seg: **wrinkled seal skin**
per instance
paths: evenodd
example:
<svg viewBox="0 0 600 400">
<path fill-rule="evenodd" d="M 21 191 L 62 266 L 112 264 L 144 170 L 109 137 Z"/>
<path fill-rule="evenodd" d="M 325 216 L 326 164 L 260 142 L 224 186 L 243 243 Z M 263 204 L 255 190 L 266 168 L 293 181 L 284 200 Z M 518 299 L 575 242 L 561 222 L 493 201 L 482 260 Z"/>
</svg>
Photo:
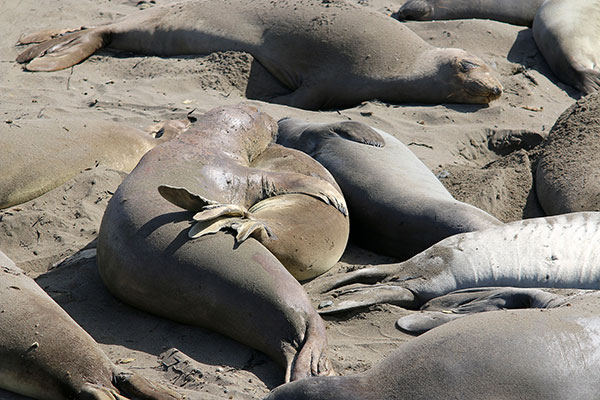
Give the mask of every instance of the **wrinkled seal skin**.
<svg viewBox="0 0 600 400">
<path fill-rule="evenodd" d="M 334 295 L 333 305 L 322 309 L 320 313 L 331 313 L 357 309 L 380 303 L 389 303 L 408 308 L 418 308 L 427 301 L 456 290 L 467 288 L 497 286 L 600 289 L 600 212 L 582 212 L 556 216 L 523 220 L 480 231 L 458 234 L 443 240 L 403 263 L 379 265 L 352 272 L 313 281 L 306 289 L 311 293 L 327 293 L 324 298 Z M 343 287 L 354 283 L 367 283 L 368 285 L 350 286 L 347 290 Z M 328 292 L 336 288 L 336 292 Z"/>
<path fill-rule="evenodd" d="M 533 22 L 535 15 L 544 0 L 484 0 L 480 1 L 466 0 L 407 0 L 393 16 L 400 20 L 419 20 L 423 21 L 440 20 L 465 19 L 489 19 L 516 25 L 531 26 Z"/>
<path fill-rule="evenodd" d="M 536 191 L 539 202 L 546 213 L 550 215 L 581 211 L 600 211 L 600 159 L 598 155 L 600 151 L 600 93 L 593 93 L 579 100 L 565 111 L 558 119 L 552 128 L 543 146 L 543 151 L 538 163 L 536 175 Z"/>
<path fill-rule="evenodd" d="M 254 221 L 262 221 L 273 231 L 282 249 L 304 234 L 306 226 L 298 226 L 296 231 L 277 227 L 267 219 L 280 215 L 281 210 L 296 200 L 301 210 L 308 208 L 335 228 L 335 235 L 329 237 L 331 247 L 344 248 L 348 230 L 347 217 L 335 207 L 326 203 L 326 198 L 341 207 L 343 200 L 331 177 L 322 167 L 318 170 L 311 167 L 316 176 L 302 175 L 302 169 L 319 164 L 300 153 L 271 144 L 277 124 L 268 116 L 248 106 L 212 109 L 195 126 L 175 139 L 148 152 L 119 188 L 109 203 L 100 228 L 98 243 L 98 264 L 102 278 L 112 293 L 131 305 L 170 319 L 215 330 L 262 351 L 286 367 L 286 380 L 331 372 L 325 352 L 326 340 L 324 323 L 311 305 L 302 287 L 269 250 L 253 237 L 239 243 L 232 234 L 219 231 L 190 241 L 188 235 L 192 214 L 163 199 L 157 190 L 160 184 L 181 187 L 223 204 L 235 204 L 247 207 L 259 205 Z M 305 159 L 305 164 L 284 161 L 287 154 L 291 160 Z M 329 232 L 316 224 L 309 229 Z M 300 242 L 298 249 L 302 252 L 306 242 Z M 184 195 L 180 200 L 184 204 L 187 200 Z M 293 172 L 296 165 L 301 173 Z"/>
<path fill-rule="evenodd" d="M 75 399 L 98 400 L 125 400 L 129 398 L 144 398 L 150 400 L 174 400 L 182 398 L 177 393 L 152 383 L 138 375 L 127 371 L 114 365 L 102 351 L 96 342 L 30 278 L 0 251 L 0 303 L 2 307 L 0 314 L 0 388 L 42 400 L 66 400 Z"/>
<path fill-rule="evenodd" d="M 279 122 L 278 143 L 306 152 L 318 161 L 330 171 L 340 186 L 350 209 L 352 234 L 358 244 L 384 254 L 406 259 L 411 257 L 446 237 L 459 233 L 483 229 L 499 225 L 500 221 L 478 208 L 455 200 L 428 168 L 405 146 L 391 135 L 358 122 L 348 121 L 333 123 L 309 123 L 296 119 L 284 119 Z"/>
<path fill-rule="evenodd" d="M 576 88 L 585 95 L 600 90 L 600 40 L 600 4 L 595 0 L 548 0 L 543 3 L 535 17 L 533 25 L 533 33 L 536 44 L 552 70 L 559 80 Z"/>
<path fill-rule="evenodd" d="M 600 398 L 598 383 L 600 376 L 600 300 L 596 297 L 585 297 L 567 306 L 546 310 L 520 310 L 496 311 L 469 316 L 448 323 L 407 342 L 372 369 L 360 374 L 341 377 L 319 377 L 286 384 L 275 389 L 265 400 L 364 400 L 393 399 L 430 400 L 463 399 L 467 400 L 492 399 L 514 400 L 529 399 L 560 400 L 564 399 L 591 400 Z"/>
<path fill-rule="evenodd" d="M 314 109 L 352 106 L 365 100 L 374 99 L 391 102 L 462 103 L 486 104 L 502 95 L 502 86 L 482 60 L 460 49 L 440 49 L 431 46 L 407 28 L 386 16 L 340 1 L 301 0 L 297 1 L 244 0 L 203 1 L 177 3 L 145 10 L 111 24 L 63 35 L 28 49 L 17 58 L 17 62 L 28 63 L 26 69 L 32 71 L 51 71 L 69 67 L 82 61 L 103 46 L 143 54 L 169 56 L 187 54 L 206 54 L 217 51 L 243 51 L 249 53 L 293 93 L 273 98 L 273 102 L 308 109 Z"/>
</svg>

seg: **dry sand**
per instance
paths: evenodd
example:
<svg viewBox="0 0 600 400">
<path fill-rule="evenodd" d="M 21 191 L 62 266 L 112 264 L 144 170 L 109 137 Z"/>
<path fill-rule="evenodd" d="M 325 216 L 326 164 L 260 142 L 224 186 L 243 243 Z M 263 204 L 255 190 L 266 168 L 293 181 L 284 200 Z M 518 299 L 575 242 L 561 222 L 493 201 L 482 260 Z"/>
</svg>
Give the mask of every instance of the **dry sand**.
<svg viewBox="0 0 600 400">
<path fill-rule="evenodd" d="M 205 56 L 173 58 L 144 57 L 104 50 L 76 67 L 52 73 L 27 73 L 13 61 L 22 49 L 14 45 L 21 34 L 45 29 L 74 27 L 108 22 L 155 2 L 115 0 L 8 0 L 3 3 L 0 28 L 1 104 L 0 135 L 9 135 L 45 118 L 53 128 L 73 115 L 93 121 L 113 121 L 139 129 L 161 120 L 182 118 L 194 108 L 198 114 L 217 106 L 248 102 L 278 118 L 289 116 L 317 121 L 359 120 L 395 135 L 435 171 L 458 199 L 474 203 L 505 221 L 542 215 L 534 193 L 531 169 L 535 167 L 537 149 L 529 150 L 545 137 L 559 115 L 576 100 L 576 92 L 556 81 L 538 51 L 529 29 L 491 21 L 476 20 L 406 23 L 433 46 L 460 47 L 485 59 L 506 88 L 501 98 L 488 106 L 466 105 L 394 105 L 371 101 L 340 111 L 310 112 L 248 99 L 261 97 L 266 92 L 285 91 L 248 54 L 231 52 Z M 94 164 L 56 189 L 32 201 L 0 211 L 0 248 L 31 276 L 95 338 L 113 361 L 121 363 L 145 376 L 172 385 L 189 398 L 260 398 L 283 381 L 283 371 L 264 355 L 208 330 L 181 325 L 137 311 L 109 296 L 97 273 L 94 242 L 105 205 L 125 174 Z M 411 337 L 396 330 L 393 321 L 410 312 L 387 304 L 341 319 L 327 319 L 331 358 L 339 374 L 364 371 Z M 350 245 L 342 260 L 329 274 L 362 265 L 394 261 Z M 402 1 L 357 1 L 360 5 L 390 14 Z M 21 397 L 0 391 L 0 398 L 16 399 Z M 171 1 L 157 0 L 160 5 Z"/>
</svg>

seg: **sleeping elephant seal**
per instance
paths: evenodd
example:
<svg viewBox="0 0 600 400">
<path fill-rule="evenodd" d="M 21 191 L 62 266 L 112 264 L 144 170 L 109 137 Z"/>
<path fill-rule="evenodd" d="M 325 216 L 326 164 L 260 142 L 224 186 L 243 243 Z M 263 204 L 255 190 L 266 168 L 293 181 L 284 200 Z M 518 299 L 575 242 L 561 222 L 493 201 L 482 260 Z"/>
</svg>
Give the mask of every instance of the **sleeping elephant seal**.
<svg viewBox="0 0 600 400">
<path fill-rule="evenodd" d="M 325 325 L 312 306 L 303 288 L 281 263 L 313 276 L 332 266 L 343 253 L 348 235 L 348 219 L 343 198 L 329 173 L 319 164 L 302 153 L 272 144 L 277 125 L 270 117 L 250 107 L 239 106 L 212 110 L 204 115 L 190 130 L 148 152 L 120 186 L 109 203 L 101 224 L 98 242 L 98 263 L 102 279 L 112 293 L 131 305 L 170 319 L 215 330 L 262 351 L 286 367 L 286 381 L 331 372 L 326 353 Z"/>
<path fill-rule="evenodd" d="M 70 118 L 34 119 L 22 119 L 18 121 L 18 129 L 3 123 L 0 127 L 0 148 L 3 152 L 0 161 L 0 209 L 23 203 L 39 196 L 63 184 L 83 170 L 101 165 L 129 173 L 145 153 L 157 145 L 173 137 L 187 125 L 184 121 L 169 121 L 158 135 L 121 124 L 86 118 Z"/>
<path fill-rule="evenodd" d="M 352 234 L 358 244 L 385 254 L 406 259 L 411 257 L 439 241 L 454 234 L 488 228 L 501 224 L 496 218 L 473 206 L 455 200 L 428 168 L 402 143 L 392 136 L 382 131 L 354 121 L 347 121 L 335 123 L 309 123 L 295 119 L 284 119 L 279 121 L 278 144 L 304 151 L 312 156 L 330 171 L 342 189 L 351 213 Z"/>
<path fill-rule="evenodd" d="M 376 99 L 389 102 L 462 103 L 486 104 L 502 95 L 502 86 L 482 60 L 460 49 L 443 49 L 432 47 L 409 29 L 386 16 L 340 1 L 303 0 L 299 1 L 243 0 L 196 0 L 147 9 L 113 23 L 60 36 L 26 50 L 17 58 L 17 62 L 28 63 L 26 69 L 32 71 L 51 71 L 66 68 L 81 62 L 103 46 L 143 54 L 165 56 L 189 54 L 207 54 L 218 51 L 241 51 L 249 53 L 277 79 L 294 92 L 273 98 L 272 102 L 308 109 L 314 109 L 352 106 L 365 100 Z"/>
<path fill-rule="evenodd" d="M 535 15 L 544 0 L 485 0 L 481 1 L 465 0 L 407 0 L 393 16 L 400 20 L 419 20 L 423 21 L 438 20 L 469 19 L 488 19 L 518 25 L 531 26 L 533 22 Z"/>
<path fill-rule="evenodd" d="M 358 309 L 381 303 L 389 303 L 408 308 L 417 308 L 429 300 L 459 289 L 496 286 L 596 289 L 600 289 L 600 212 L 582 212 L 549 217 L 522 220 L 483 230 L 455 235 L 441 241 L 403 263 L 378 265 L 351 272 L 312 281 L 306 288 L 309 293 L 322 293 L 331 305 L 319 311 L 324 314 Z M 353 283 L 366 283 L 357 286 Z"/>
<path fill-rule="evenodd" d="M 600 89 L 600 42 L 598 38 L 600 34 L 600 3 L 596 0 L 546 0 L 536 14 L 533 25 L 533 33 L 536 44 L 552 70 L 559 80 L 574 87 L 583 93 L 588 94 Z"/>
<path fill-rule="evenodd" d="M 550 215 L 581 211 L 600 211 L 600 159 L 598 155 L 600 151 L 600 94 L 594 93 L 579 100 L 562 114 L 552 128 L 543 146 L 543 152 L 539 160 L 536 175 L 536 191 L 539 202 L 546 213 Z"/>
<path fill-rule="evenodd" d="M 177 393 L 148 381 L 144 378 L 114 365 L 91 337 L 30 278 L 0 251 L 0 254 L 0 351 L 0 388 L 42 400 L 68 400 L 72 399 L 91 400 L 125 400 L 129 398 L 153 400 L 171 400 L 182 399 Z"/>
<path fill-rule="evenodd" d="M 431 400 L 462 399 L 466 400 L 495 399 L 511 400 L 530 399 L 559 400 L 565 399 L 592 400 L 600 398 L 598 383 L 600 376 L 600 300 L 597 294 L 569 302 L 571 306 L 544 310 L 516 310 L 481 313 L 447 323 L 407 342 L 372 369 L 360 374 L 341 377 L 317 377 L 283 385 L 275 389 L 265 400 L 363 400 L 396 399 Z"/>
</svg>

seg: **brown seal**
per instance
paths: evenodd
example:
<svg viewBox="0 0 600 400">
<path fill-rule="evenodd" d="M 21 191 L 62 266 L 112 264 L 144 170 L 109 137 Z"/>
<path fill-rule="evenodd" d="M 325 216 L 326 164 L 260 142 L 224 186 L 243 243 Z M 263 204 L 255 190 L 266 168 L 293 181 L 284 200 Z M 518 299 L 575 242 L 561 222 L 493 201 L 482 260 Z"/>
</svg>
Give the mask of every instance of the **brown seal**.
<svg viewBox="0 0 600 400">
<path fill-rule="evenodd" d="M 82 61 L 104 46 L 144 54 L 166 56 L 189 54 L 206 54 L 217 51 L 243 51 L 249 53 L 293 93 L 273 98 L 272 102 L 308 109 L 314 109 L 351 106 L 365 100 L 374 99 L 391 102 L 457 103 L 488 103 L 501 95 L 502 87 L 489 68 L 481 59 L 459 49 L 442 49 L 431 46 L 406 27 L 383 15 L 340 1 L 301 0 L 288 2 L 229 0 L 220 1 L 200 0 L 147 9 L 113 23 L 59 36 L 29 49 L 16 58 L 18 62 L 27 63 L 26 69 L 33 71 L 51 71 L 69 67 Z"/>
<path fill-rule="evenodd" d="M 168 389 L 155 384 L 136 374 L 114 365 L 103 352 L 93 338 L 89 335 L 30 278 L 0 251 L 0 303 L 2 307 L 0 314 L 0 388 L 41 400 L 50 399 L 62 400 L 79 399 L 104 400 L 139 398 L 151 400 L 172 400 L 181 399 L 180 395 Z"/>
<path fill-rule="evenodd" d="M 343 198 L 329 173 L 315 161 L 302 153 L 272 144 L 277 124 L 268 116 L 250 107 L 239 106 L 212 110 L 204 115 L 197 124 L 175 139 L 149 151 L 120 186 L 109 203 L 101 225 L 98 242 L 98 264 L 102 278 L 112 293 L 129 304 L 173 320 L 210 328 L 266 353 L 286 368 L 286 380 L 331 372 L 325 352 L 326 341 L 324 324 L 312 306 L 304 290 L 284 266 L 300 266 L 300 273 L 316 274 L 332 266 L 343 252 L 348 234 L 348 219 Z"/>
</svg>

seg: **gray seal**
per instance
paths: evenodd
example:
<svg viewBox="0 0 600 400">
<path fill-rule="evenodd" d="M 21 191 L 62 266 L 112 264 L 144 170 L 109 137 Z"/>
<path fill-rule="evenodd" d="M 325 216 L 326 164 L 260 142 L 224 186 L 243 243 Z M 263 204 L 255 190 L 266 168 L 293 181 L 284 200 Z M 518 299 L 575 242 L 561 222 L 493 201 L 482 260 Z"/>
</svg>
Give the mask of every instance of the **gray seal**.
<svg viewBox="0 0 600 400">
<path fill-rule="evenodd" d="M 358 122 L 348 121 L 333 123 L 310 123 L 295 119 L 284 119 L 279 121 L 278 144 L 304 151 L 312 156 L 330 171 L 340 186 L 350 209 L 352 234 L 358 244 L 384 254 L 406 259 L 411 257 L 439 241 L 455 234 L 488 228 L 502 224 L 499 220 L 480 209 L 454 199 L 432 172 L 403 144 L 391 135 Z"/>
<path fill-rule="evenodd" d="M 596 0 L 548 0 L 543 3 L 535 17 L 533 25 L 533 33 L 536 44 L 552 70 L 559 80 L 574 87 L 586 95 L 600 89 L 600 43 L 598 39 L 600 31 L 600 7 Z"/>
<path fill-rule="evenodd" d="M 0 251 L 0 303 L 2 307 L 0 315 L 0 388 L 42 400 L 46 399 L 67 400 L 71 399 L 120 400 L 143 398 L 150 400 L 174 400 L 182 398 L 179 394 L 113 364 L 90 335 L 86 332 L 29 277 Z"/>
<path fill-rule="evenodd" d="M 265 400 L 346 400 L 407 399 L 424 400 L 463 399 L 467 400 L 486 399 L 534 399 L 557 400 L 565 399 L 592 400 L 600 398 L 600 389 L 597 384 L 600 377 L 600 300 L 597 294 L 570 301 L 568 305 L 542 311 L 530 309 L 487 312 L 466 317 L 447 323 L 403 344 L 379 364 L 364 373 L 340 377 L 319 377 L 286 384 L 275 389 Z"/>
<path fill-rule="evenodd" d="M 408 308 L 417 308 L 432 299 L 459 289 L 496 286 L 596 289 L 600 289 L 600 212 L 581 212 L 541 218 L 526 219 L 479 231 L 459 234 L 443 240 L 405 262 L 379 265 L 314 281 L 307 286 L 308 293 L 322 293 L 324 299 L 331 300 L 331 305 L 320 310 L 324 314 L 358 309 L 381 303 L 389 303 Z M 348 286 L 355 283 L 364 283 L 359 285 Z"/>
<path fill-rule="evenodd" d="M 481 1 L 463 0 L 407 0 L 393 16 L 400 20 L 418 20 L 422 21 L 439 20 L 468 19 L 488 19 L 518 25 L 531 26 L 538 9 L 545 0 L 485 0 Z"/>
<path fill-rule="evenodd" d="M 272 102 L 308 109 L 354 106 L 364 100 L 375 99 L 390 102 L 459 103 L 487 104 L 501 95 L 502 87 L 489 68 L 481 59 L 459 49 L 442 49 L 431 46 L 406 27 L 383 15 L 340 1 L 305 0 L 289 2 L 230 0 L 216 2 L 204 0 L 179 3 L 148 9 L 110 24 L 62 35 L 28 49 L 17 58 L 17 62 L 28 63 L 26 69 L 32 71 L 51 71 L 69 67 L 82 61 L 104 46 L 144 54 L 166 56 L 189 54 L 207 54 L 218 51 L 243 51 L 249 53 L 277 79 L 293 92 L 273 98 Z"/>
<path fill-rule="evenodd" d="M 539 202 L 546 213 L 550 215 L 581 211 L 600 211 L 600 160 L 597 156 L 600 152 L 600 97 L 599 93 L 593 93 L 579 100 L 560 115 L 552 128 L 543 146 L 543 150 L 537 166 L 536 179 L 536 191 Z"/>
<path fill-rule="evenodd" d="M 325 326 L 299 283 L 281 263 L 291 259 L 298 265 L 313 262 L 315 271 L 308 265 L 300 272 L 314 274 L 332 266 L 343 253 L 348 235 L 348 220 L 343 199 L 332 178 L 322 166 L 302 153 L 272 144 L 277 125 L 272 118 L 250 107 L 239 106 L 212 110 L 200 118 L 194 126 L 174 139 L 149 151 L 119 187 L 107 207 L 100 229 L 97 249 L 100 274 L 110 291 L 125 302 L 144 310 L 173 320 L 212 329 L 266 353 L 286 368 L 286 380 L 332 372 L 325 353 L 326 345 Z M 281 262 L 276 257 L 278 251 L 284 255 Z"/>
</svg>

